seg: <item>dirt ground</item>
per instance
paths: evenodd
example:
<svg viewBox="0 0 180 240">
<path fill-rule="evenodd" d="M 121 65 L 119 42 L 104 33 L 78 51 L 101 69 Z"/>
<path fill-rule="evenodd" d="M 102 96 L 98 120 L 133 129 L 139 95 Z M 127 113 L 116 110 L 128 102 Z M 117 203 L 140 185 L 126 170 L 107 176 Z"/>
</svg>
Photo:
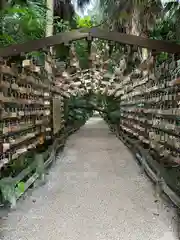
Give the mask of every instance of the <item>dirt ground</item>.
<svg viewBox="0 0 180 240">
<path fill-rule="evenodd" d="M 26 198 L 19 201 L 16 210 L 9 213 L 7 217 L 3 217 L 0 222 L 0 240 L 6 240 L 106 240 L 176 240 L 176 226 L 174 218 L 175 214 L 173 208 L 161 201 L 156 200 L 152 184 L 148 178 L 140 173 L 140 169 L 136 162 L 128 150 L 114 135 L 110 133 L 104 122 L 99 117 L 94 117 L 89 120 L 87 124 L 76 133 L 69 138 L 63 156 L 59 156 L 54 164 L 50 169 L 46 184 L 33 190 Z"/>
</svg>

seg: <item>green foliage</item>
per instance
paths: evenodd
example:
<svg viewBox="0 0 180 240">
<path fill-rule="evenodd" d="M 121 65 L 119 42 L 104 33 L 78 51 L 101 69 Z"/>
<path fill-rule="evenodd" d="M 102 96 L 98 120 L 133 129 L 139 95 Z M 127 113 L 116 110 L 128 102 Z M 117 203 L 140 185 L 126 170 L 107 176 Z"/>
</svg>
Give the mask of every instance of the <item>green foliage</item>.
<svg viewBox="0 0 180 240">
<path fill-rule="evenodd" d="M 91 98 L 89 94 L 88 94 L 84 96 L 71 96 L 69 100 L 68 98 L 65 102 L 65 120 L 66 126 L 72 126 L 77 124 L 80 125 L 84 124 L 89 118 L 93 113 L 93 109 L 87 108 L 86 107 L 88 104 Z"/>
<path fill-rule="evenodd" d="M 121 113 L 119 109 L 114 111 L 113 111 L 109 113 L 109 117 L 113 122 L 117 122 L 120 118 L 121 117 Z"/>
<path fill-rule="evenodd" d="M 82 97 L 73 97 L 73 95 L 70 99 L 66 100 L 65 117 L 66 121 L 66 125 L 75 125 L 76 122 L 83 124 L 87 121 L 94 111 L 99 111 L 105 120 L 110 122 L 113 124 L 119 123 L 120 117 L 119 104 L 119 100 L 111 96 L 108 96 L 100 94 L 99 94 L 90 93 Z"/>
<path fill-rule="evenodd" d="M 78 16 L 76 17 L 77 27 L 80 28 L 87 28 L 85 27 L 90 28 L 95 25 L 95 21 L 92 21 L 91 17 L 90 16 L 86 16 L 83 18 L 82 18 Z"/>
<path fill-rule="evenodd" d="M 4 10 L 1 14 L 1 23 L 0 29 L 1 27 L 0 42 L 1 46 L 17 43 L 21 43 L 26 41 L 28 40 L 41 38 L 45 36 L 46 14 L 46 13 L 45 9 L 40 7 L 35 4 L 30 6 L 26 6 L 14 5 L 13 7 L 9 7 Z"/>
<path fill-rule="evenodd" d="M 116 98 L 113 96 L 108 96 L 104 94 L 98 94 L 96 97 L 96 103 L 97 107 L 102 109 L 103 111 L 101 115 L 104 119 L 104 120 L 112 123 L 113 124 L 118 123 L 120 119 L 120 109 L 119 111 L 120 100 Z"/>
<path fill-rule="evenodd" d="M 23 193 L 25 190 L 25 183 L 21 181 L 21 183 L 20 181 L 17 185 L 17 188 L 16 188 L 18 192 Z"/>
<path fill-rule="evenodd" d="M 171 1 L 167 3 L 166 2 L 165 6 L 163 10 L 164 16 L 157 21 L 153 29 L 150 33 L 150 37 L 154 39 L 161 40 L 165 40 L 175 42 L 180 42 L 180 5 L 178 1 Z"/>
<path fill-rule="evenodd" d="M 179 42 L 180 40 L 179 35 L 177 30 L 177 26 L 171 18 L 167 17 L 165 19 L 158 21 L 154 28 L 150 33 L 150 37 L 153 39 L 161 40 L 165 40 L 175 42 Z"/>
<path fill-rule="evenodd" d="M 0 25 L 0 46 L 6 46 L 11 44 L 20 43 L 24 42 L 28 40 L 32 40 L 41 38 L 45 36 L 46 24 L 47 24 L 46 15 L 47 9 L 45 5 L 43 0 L 35 1 L 29 1 L 18 0 L 14 1 L 11 1 L 9 5 L 1 12 L 0 17 L 1 20 Z M 64 21 L 60 16 L 54 16 L 54 29 L 55 33 L 66 32 L 64 31 L 69 31 L 73 28 L 86 27 L 91 27 L 95 24 L 95 20 L 93 20 L 89 17 L 81 18 L 78 16 L 74 18 L 72 22 Z"/>
<path fill-rule="evenodd" d="M 75 42 L 74 42 L 76 50 L 76 53 L 79 60 L 80 66 L 83 69 L 88 68 L 88 58 L 87 45 L 87 41 L 85 40 L 79 40 Z M 82 18 L 78 16 L 77 15 L 74 19 L 73 27 L 76 28 L 89 28 L 95 25 L 96 25 L 96 21 L 94 19 L 87 16 L 87 17 Z M 62 32 L 69 31 L 72 29 L 71 24 L 67 21 L 60 20 L 56 21 L 55 28 L 56 33 Z M 68 56 L 69 52 L 69 49 L 65 46 L 61 44 L 62 45 L 56 46 L 56 56 L 61 60 L 65 61 Z"/>
<path fill-rule="evenodd" d="M 54 17 L 54 20 L 56 20 L 54 24 L 54 27 L 55 33 L 66 32 L 66 31 L 70 31 L 71 29 L 70 23 L 67 21 L 65 21 L 59 17 Z"/>
<path fill-rule="evenodd" d="M 85 40 L 79 40 L 75 42 L 76 53 L 79 60 L 79 63 L 81 68 L 84 69 L 88 68 L 88 58 L 89 54 L 88 56 L 87 45 L 87 41 Z"/>
</svg>

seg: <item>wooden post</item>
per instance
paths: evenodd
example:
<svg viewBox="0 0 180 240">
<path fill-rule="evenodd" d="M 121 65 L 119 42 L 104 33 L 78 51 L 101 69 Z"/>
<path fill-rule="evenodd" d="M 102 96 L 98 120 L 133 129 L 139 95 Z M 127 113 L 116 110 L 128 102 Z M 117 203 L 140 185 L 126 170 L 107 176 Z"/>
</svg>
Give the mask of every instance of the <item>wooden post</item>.
<svg viewBox="0 0 180 240">
<path fill-rule="evenodd" d="M 43 154 L 41 153 L 35 155 L 35 160 L 37 165 L 36 166 L 36 171 L 38 175 L 40 180 L 43 182 L 45 182 L 45 168 Z"/>
</svg>

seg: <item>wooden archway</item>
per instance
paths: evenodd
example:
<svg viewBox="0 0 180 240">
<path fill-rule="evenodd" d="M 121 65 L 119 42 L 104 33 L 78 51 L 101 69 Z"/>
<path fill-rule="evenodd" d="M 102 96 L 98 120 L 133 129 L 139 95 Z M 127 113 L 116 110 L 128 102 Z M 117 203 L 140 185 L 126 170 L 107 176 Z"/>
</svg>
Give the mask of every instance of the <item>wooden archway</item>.
<svg viewBox="0 0 180 240">
<path fill-rule="evenodd" d="M 78 40 L 90 37 L 91 38 L 95 38 L 104 39 L 104 40 L 117 42 L 123 44 L 133 45 L 142 48 L 146 48 L 158 52 L 165 52 L 173 54 L 180 54 L 180 44 L 171 43 L 166 41 L 149 39 L 143 37 L 121 33 L 111 31 L 102 30 L 98 28 L 92 28 L 88 29 L 83 27 L 83 29 L 79 29 L 68 32 L 61 33 L 56 35 L 44 38 L 37 40 L 32 40 L 22 44 L 18 44 L 3 48 L 0 49 L 0 57 L 5 57 L 19 55 L 25 53 L 42 49 L 46 50 L 46 48 L 63 43 L 67 43 Z"/>
</svg>

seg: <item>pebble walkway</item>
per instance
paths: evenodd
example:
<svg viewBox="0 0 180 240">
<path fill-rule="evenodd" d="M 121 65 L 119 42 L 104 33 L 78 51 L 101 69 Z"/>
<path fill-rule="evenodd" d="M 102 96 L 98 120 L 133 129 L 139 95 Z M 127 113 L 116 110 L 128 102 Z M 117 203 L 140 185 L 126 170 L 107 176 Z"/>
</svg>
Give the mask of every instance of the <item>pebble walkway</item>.
<svg viewBox="0 0 180 240">
<path fill-rule="evenodd" d="M 47 177 L 47 183 L 34 189 L 26 198 L 18 201 L 17 209 L 9 213 L 7 217 L 0 218 L 0 240 L 173 240 L 178 239 L 176 235 L 175 213 L 172 207 L 160 201 L 156 201 L 152 184 L 148 178 L 140 173 L 140 169 L 133 157 L 126 147 L 109 131 L 107 126 L 101 118 L 93 117 L 77 132 L 68 139 L 63 156 L 59 156 L 57 160 L 51 168 Z"/>
</svg>

